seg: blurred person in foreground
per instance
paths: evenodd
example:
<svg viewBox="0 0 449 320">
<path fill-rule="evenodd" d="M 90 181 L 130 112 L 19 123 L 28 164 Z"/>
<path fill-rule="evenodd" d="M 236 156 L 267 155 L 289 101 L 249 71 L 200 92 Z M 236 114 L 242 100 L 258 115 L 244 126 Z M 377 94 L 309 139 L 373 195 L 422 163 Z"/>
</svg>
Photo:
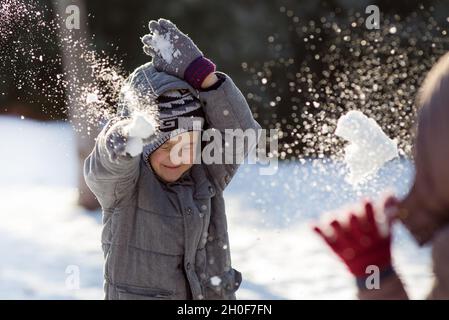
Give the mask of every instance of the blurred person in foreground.
<svg viewBox="0 0 449 320">
<path fill-rule="evenodd" d="M 410 232 L 419 245 L 432 245 L 433 270 L 435 279 L 427 299 L 449 299 L 449 98 L 449 52 L 439 60 L 428 74 L 418 96 L 418 105 L 419 109 L 417 131 L 414 147 L 415 161 L 415 175 L 412 187 L 407 196 L 401 200 L 388 196 L 379 209 L 370 201 L 365 201 L 360 210 L 356 209 L 345 213 L 337 219 L 333 219 L 328 223 L 321 222 L 314 229 L 341 259 L 355 277 L 358 288 L 358 298 L 363 299 L 409 299 L 406 290 L 392 263 L 391 252 L 392 225 L 396 222 L 402 223 Z M 370 286 L 373 267 L 378 270 L 378 286 Z"/>
</svg>

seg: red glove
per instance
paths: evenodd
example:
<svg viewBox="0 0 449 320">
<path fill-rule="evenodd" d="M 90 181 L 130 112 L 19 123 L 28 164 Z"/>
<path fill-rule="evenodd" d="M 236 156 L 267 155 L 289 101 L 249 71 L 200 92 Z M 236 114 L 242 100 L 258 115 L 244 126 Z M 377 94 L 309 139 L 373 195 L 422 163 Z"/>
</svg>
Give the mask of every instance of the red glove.
<svg viewBox="0 0 449 320">
<path fill-rule="evenodd" d="M 356 215 L 352 213 L 345 217 L 349 219 L 348 223 L 341 224 L 338 220 L 333 220 L 329 225 L 332 231 L 331 236 L 324 232 L 322 227 L 315 226 L 314 229 L 327 243 L 333 250 L 344 262 L 347 266 L 352 274 L 359 278 L 367 276 L 366 270 L 368 266 L 375 265 L 382 271 L 391 267 L 391 222 L 384 213 L 380 218 L 384 219 L 385 232 L 381 232 L 374 211 L 373 206 L 371 202 L 366 202 L 364 206 L 364 211 L 362 215 Z M 384 208 L 389 210 L 398 203 L 396 199 L 389 197 L 384 204 Z"/>
</svg>

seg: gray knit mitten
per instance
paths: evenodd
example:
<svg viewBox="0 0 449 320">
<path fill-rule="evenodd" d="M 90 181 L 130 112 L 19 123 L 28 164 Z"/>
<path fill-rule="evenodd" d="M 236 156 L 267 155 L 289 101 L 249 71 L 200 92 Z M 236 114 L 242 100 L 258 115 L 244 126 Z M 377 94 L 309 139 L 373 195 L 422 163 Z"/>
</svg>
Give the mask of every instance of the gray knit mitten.
<svg viewBox="0 0 449 320">
<path fill-rule="evenodd" d="M 143 49 L 145 53 L 151 56 L 154 67 L 158 70 L 172 75 L 185 80 L 195 88 L 200 88 L 201 83 L 207 75 L 215 71 L 216 67 L 209 59 L 205 58 L 200 50 L 189 37 L 178 29 L 171 21 L 162 18 L 157 21 L 152 20 L 149 24 L 150 34 L 145 35 L 142 39 L 144 45 Z"/>
<path fill-rule="evenodd" d="M 128 125 L 131 120 L 129 119 L 126 119 L 118 121 L 109 128 L 106 133 L 105 136 L 106 149 L 107 149 L 109 157 L 112 162 L 117 162 L 118 158 L 126 156 L 126 147 L 128 138 L 128 134 L 125 129 L 126 125 Z"/>
<path fill-rule="evenodd" d="M 144 145 L 148 144 L 154 139 L 157 134 L 155 127 L 154 119 L 150 119 L 142 113 L 137 113 L 136 111 L 132 118 L 126 118 L 118 120 L 116 123 L 112 124 L 105 134 L 105 141 L 110 160 L 116 163 L 120 157 L 135 157 L 142 153 Z"/>
</svg>

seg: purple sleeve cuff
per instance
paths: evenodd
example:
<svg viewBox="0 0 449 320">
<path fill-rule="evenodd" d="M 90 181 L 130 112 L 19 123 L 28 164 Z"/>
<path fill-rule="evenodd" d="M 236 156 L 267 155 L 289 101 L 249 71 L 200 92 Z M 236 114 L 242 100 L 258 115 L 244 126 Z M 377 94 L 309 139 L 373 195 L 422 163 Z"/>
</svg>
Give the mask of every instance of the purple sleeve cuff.
<svg viewBox="0 0 449 320">
<path fill-rule="evenodd" d="M 203 82 L 206 77 L 211 73 L 216 72 L 216 67 L 214 63 L 208 59 L 203 56 L 200 56 L 192 62 L 190 64 L 185 71 L 184 78 L 190 85 L 196 89 L 200 89 Z"/>
</svg>

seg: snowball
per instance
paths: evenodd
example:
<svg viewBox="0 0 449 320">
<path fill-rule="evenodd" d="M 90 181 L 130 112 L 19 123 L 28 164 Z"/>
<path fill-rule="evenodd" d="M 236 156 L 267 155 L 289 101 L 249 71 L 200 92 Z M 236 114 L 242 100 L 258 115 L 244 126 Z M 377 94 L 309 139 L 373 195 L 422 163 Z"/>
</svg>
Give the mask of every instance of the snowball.
<svg viewBox="0 0 449 320">
<path fill-rule="evenodd" d="M 134 157 L 142 153 L 143 149 L 143 143 L 141 138 L 137 137 L 130 137 L 127 142 L 126 146 L 125 151 L 133 157 Z"/>
<path fill-rule="evenodd" d="M 153 34 L 152 38 L 151 45 L 156 51 L 166 62 L 170 64 L 172 62 L 173 58 L 177 58 L 181 56 L 181 52 L 177 49 L 178 50 L 174 50 L 174 48 L 170 38 L 170 33 L 166 33 L 162 35 L 158 33 L 160 32 L 155 31 Z"/>
<path fill-rule="evenodd" d="M 219 286 L 221 282 L 221 278 L 217 276 L 214 276 L 210 278 L 210 281 L 213 286 Z"/>
<path fill-rule="evenodd" d="M 369 118 L 359 111 L 353 110 L 339 118 L 335 134 L 340 137 L 348 141 L 349 145 L 345 149 L 345 161 L 350 170 L 348 181 L 352 184 L 357 184 L 370 175 L 374 174 L 387 162 L 398 157 L 397 143 L 388 137 L 374 120 Z"/>
<path fill-rule="evenodd" d="M 132 119 L 131 123 L 127 125 L 125 129 L 129 136 L 125 150 L 128 153 L 133 157 L 141 153 L 144 145 L 143 140 L 148 138 L 155 133 L 155 123 L 154 119 L 150 119 L 147 115 L 139 111 L 135 111 L 132 115 Z"/>
<path fill-rule="evenodd" d="M 132 121 L 127 127 L 128 133 L 130 137 L 137 137 L 143 139 L 145 139 L 154 134 L 155 130 L 153 125 L 151 121 L 146 116 L 146 115 L 140 112 L 135 112 L 132 117 Z"/>
</svg>

